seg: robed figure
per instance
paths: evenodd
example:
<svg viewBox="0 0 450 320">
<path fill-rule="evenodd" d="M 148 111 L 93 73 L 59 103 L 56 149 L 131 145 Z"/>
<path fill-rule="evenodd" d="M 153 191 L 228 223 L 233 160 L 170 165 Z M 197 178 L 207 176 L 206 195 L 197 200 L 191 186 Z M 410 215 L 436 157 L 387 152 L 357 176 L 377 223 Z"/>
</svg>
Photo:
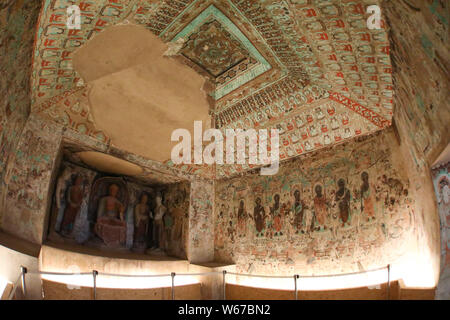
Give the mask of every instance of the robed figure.
<svg viewBox="0 0 450 320">
<path fill-rule="evenodd" d="M 126 241 L 126 237 L 127 225 L 124 216 L 125 207 L 124 206 L 117 197 L 120 188 L 115 184 L 111 184 L 109 187 L 109 194 L 100 199 L 97 211 L 97 222 L 95 225 L 95 232 L 107 245 L 112 246 L 123 245 Z"/>
</svg>

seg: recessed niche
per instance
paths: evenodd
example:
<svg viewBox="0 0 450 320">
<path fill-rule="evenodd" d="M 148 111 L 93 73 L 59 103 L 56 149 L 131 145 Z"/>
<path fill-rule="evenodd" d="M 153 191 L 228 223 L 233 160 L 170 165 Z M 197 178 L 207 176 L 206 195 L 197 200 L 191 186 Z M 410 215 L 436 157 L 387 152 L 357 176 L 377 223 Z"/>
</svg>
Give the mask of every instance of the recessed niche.
<svg viewBox="0 0 450 320">
<path fill-rule="evenodd" d="M 187 217 L 189 206 L 189 183 L 183 182 L 165 184 L 160 181 L 167 181 L 167 175 L 158 180 L 158 174 L 136 164 L 105 153 L 90 151 L 71 150 L 64 148 L 61 162 L 53 188 L 48 232 L 47 243 L 62 246 L 68 250 L 113 256 L 141 255 L 145 258 L 169 256 L 186 259 L 186 243 L 185 236 L 188 224 Z M 151 172 L 151 179 L 146 178 Z"/>
</svg>

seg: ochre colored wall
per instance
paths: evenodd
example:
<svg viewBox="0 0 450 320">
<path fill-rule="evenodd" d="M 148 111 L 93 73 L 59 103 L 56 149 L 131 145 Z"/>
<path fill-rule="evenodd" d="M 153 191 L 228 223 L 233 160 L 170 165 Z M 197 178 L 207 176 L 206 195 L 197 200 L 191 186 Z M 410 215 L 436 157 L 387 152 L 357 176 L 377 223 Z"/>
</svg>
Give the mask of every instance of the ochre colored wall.
<svg viewBox="0 0 450 320">
<path fill-rule="evenodd" d="M 445 1 L 431 0 L 429 1 L 413 1 L 414 8 L 405 1 L 383 1 L 383 9 L 390 30 L 391 54 L 395 92 L 395 104 L 394 119 L 398 126 L 402 139 L 408 144 L 411 155 L 419 168 L 426 164 L 431 165 L 450 141 L 450 129 L 448 125 L 450 120 L 449 93 L 450 80 L 448 67 L 450 63 L 449 47 L 449 3 Z"/>
<path fill-rule="evenodd" d="M 30 111 L 31 102 L 30 95 L 30 85 L 32 57 L 32 53 L 36 27 L 42 1 L 3 1 L 0 5 L 0 75 L 0 129 L 0 229 L 2 225 L 1 218 L 4 212 L 3 204 L 5 200 L 7 185 L 10 179 L 8 175 L 8 163 L 12 163 L 17 154 L 16 149 L 20 136 Z"/>
<path fill-rule="evenodd" d="M 170 287 L 163 287 L 165 288 L 143 289 L 120 289 L 98 288 L 96 290 L 96 300 L 170 300 L 172 296 Z M 76 289 L 69 289 L 66 284 L 43 280 L 43 292 L 45 300 L 92 300 L 94 296 L 93 288 L 87 287 L 80 287 Z M 201 300 L 200 284 L 194 284 L 190 285 L 180 286 L 175 287 L 175 294 L 173 298 L 183 300 Z"/>
<path fill-rule="evenodd" d="M 433 182 L 436 196 L 438 204 L 438 208 L 440 220 L 441 236 L 441 246 L 440 277 L 437 292 L 437 299 L 450 299 L 450 162 L 438 166 L 432 170 Z"/>
<path fill-rule="evenodd" d="M 374 288 L 370 289 L 366 287 L 337 290 L 309 291 L 298 290 L 298 300 L 387 300 L 389 295 L 390 300 L 430 300 L 434 299 L 435 289 L 410 289 L 402 287 L 401 283 L 395 281 L 390 284 L 390 291 L 388 294 L 387 284 L 381 284 L 378 290 Z M 295 292 L 287 290 L 278 290 L 257 288 L 237 285 L 227 284 L 227 300 L 295 300 Z"/>
<path fill-rule="evenodd" d="M 168 251 L 170 254 L 179 258 L 186 259 L 187 255 L 189 228 L 189 206 L 190 184 L 187 182 L 183 182 L 178 184 L 172 184 L 166 187 L 163 192 L 164 198 L 164 205 L 167 206 L 167 213 L 172 217 L 173 225 L 169 234 Z"/>
<path fill-rule="evenodd" d="M 50 186 L 56 163 L 62 136 L 62 128 L 50 122 L 43 122 L 31 114 L 26 124 L 17 146 L 17 150 L 14 158 L 10 160 L 7 176 L 7 194 L 5 198 L 4 211 L 2 218 L 2 228 L 5 232 L 10 233 L 23 239 L 38 244 L 42 243 L 46 226 L 47 213 L 51 202 Z"/>
<path fill-rule="evenodd" d="M 214 261 L 214 226 L 213 219 L 215 182 L 211 180 L 196 179 L 191 182 L 190 191 L 189 224 L 188 255 L 188 260 L 192 263 L 199 263 Z"/>
<path fill-rule="evenodd" d="M 449 48 L 449 2 L 434 0 L 426 1 L 386 1 L 381 4 L 390 30 L 391 55 L 395 93 L 394 98 L 394 119 L 401 142 L 400 150 L 405 160 L 405 168 L 411 182 L 411 192 L 417 200 L 416 212 L 418 220 L 417 241 L 419 245 L 418 251 L 422 257 L 431 267 L 435 283 L 439 277 L 440 254 L 439 233 L 439 217 L 437 211 L 436 198 L 433 194 L 433 190 L 430 167 L 450 141 L 450 130 L 448 124 L 450 120 L 449 95 L 450 80 L 448 67 L 450 63 Z"/>
</svg>

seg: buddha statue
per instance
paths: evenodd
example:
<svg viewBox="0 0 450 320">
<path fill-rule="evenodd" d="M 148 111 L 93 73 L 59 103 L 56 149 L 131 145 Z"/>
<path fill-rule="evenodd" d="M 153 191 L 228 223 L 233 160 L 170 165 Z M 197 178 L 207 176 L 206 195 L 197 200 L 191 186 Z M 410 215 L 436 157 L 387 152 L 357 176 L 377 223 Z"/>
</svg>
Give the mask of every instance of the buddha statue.
<svg viewBox="0 0 450 320">
<path fill-rule="evenodd" d="M 97 211 L 97 222 L 95 226 L 95 233 L 109 246 L 116 246 L 126 243 L 126 235 L 127 225 L 125 220 L 124 222 L 124 215 L 125 207 L 119 200 L 117 197 L 119 191 L 119 187 L 115 184 L 111 184 L 109 187 L 109 194 L 100 199 Z"/>
</svg>

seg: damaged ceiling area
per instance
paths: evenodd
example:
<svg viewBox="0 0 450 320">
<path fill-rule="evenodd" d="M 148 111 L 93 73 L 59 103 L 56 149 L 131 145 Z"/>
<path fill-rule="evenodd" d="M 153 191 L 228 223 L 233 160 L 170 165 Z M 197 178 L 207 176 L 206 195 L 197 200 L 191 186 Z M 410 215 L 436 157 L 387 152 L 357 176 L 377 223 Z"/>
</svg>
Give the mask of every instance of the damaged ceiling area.
<svg viewBox="0 0 450 320">
<path fill-rule="evenodd" d="M 102 142 L 188 173 L 217 177 L 226 177 L 251 169 L 248 165 L 216 166 L 174 165 L 169 158 L 174 143 L 170 138 L 174 129 L 183 128 L 193 131 L 193 120 L 203 121 L 203 128 L 280 129 L 280 159 L 288 159 L 360 136 L 370 134 L 390 126 L 393 112 L 393 90 L 389 43 L 384 21 L 381 29 L 369 30 L 366 23 L 369 16 L 365 9 L 377 1 L 353 0 L 288 0 L 276 1 L 224 0 L 145 0 L 85 1 L 80 4 L 81 29 L 66 28 L 67 8 L 74 1 L 60 0 L 46 0 L 41 12 L 34 51 L 32 83 L 32 111 Z"/>
</svg>

